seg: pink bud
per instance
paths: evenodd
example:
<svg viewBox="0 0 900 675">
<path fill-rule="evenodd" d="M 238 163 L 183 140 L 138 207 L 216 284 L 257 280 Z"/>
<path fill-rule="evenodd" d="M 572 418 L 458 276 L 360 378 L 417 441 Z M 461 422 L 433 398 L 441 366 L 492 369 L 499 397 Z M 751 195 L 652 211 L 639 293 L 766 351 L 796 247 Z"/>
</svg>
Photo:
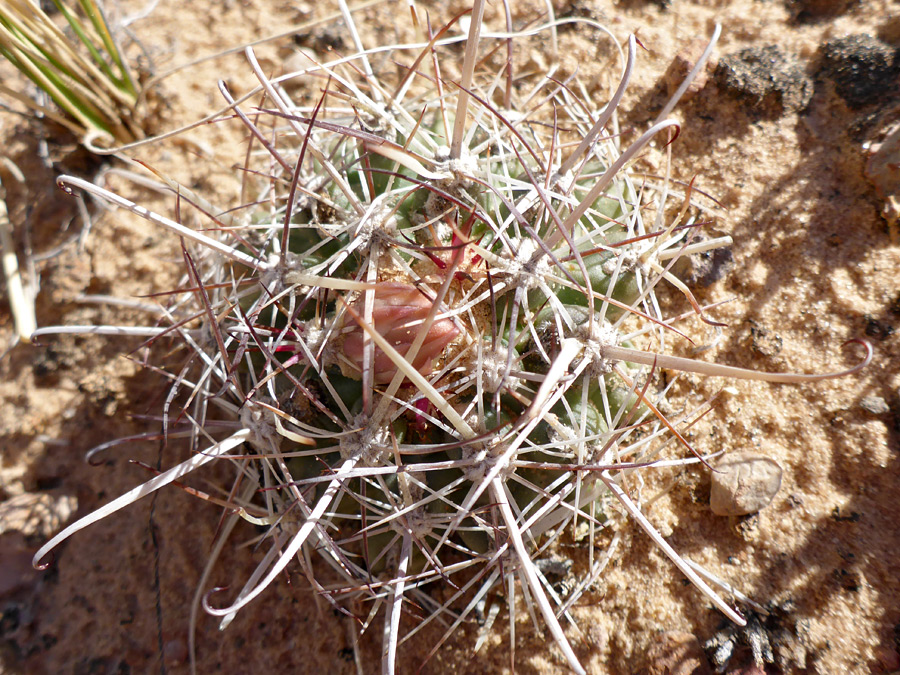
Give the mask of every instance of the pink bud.
<svg viewBox="0 0 900 675">
<path fill-rule="evenodd" d="M 392 347 L 405 356 L 418 334 L 433 305 L 432 301 L 412 285 L 398 282 L 384 282 L 378 284 L 374 292 L 372 319 L 374 328 Z M 412 362 L 412 366 L 422 374 L 427 376 L 433 369 L 433 362 L 459 333 L 459 329 L 450 318 L 440 318 L 433 322 L 424 341 Z M 352 325 L 352 330 L 346 333 L 342 349 L 343 354 L 353 366 L 344 370 L 346 375 L 360 377 L 362 372 L 364 331 L 349 315 L 344 322 L 345 327 Z M 374 383 L 379 384 L 390 383 L 398 368 L 389 357 L 376 346 L 374 352 Z M 365 295 L 361 295 L 350 306 L 357 315 L 364 319 Z"/>
</svg>

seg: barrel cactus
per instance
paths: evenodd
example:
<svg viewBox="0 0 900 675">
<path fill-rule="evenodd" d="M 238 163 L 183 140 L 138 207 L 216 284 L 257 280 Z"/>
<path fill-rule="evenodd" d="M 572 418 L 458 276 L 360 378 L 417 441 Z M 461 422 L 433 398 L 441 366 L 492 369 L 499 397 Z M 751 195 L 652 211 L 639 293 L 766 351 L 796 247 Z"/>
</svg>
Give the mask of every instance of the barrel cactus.
<svg viewBox="0 0 900 675">
<path fill-rule="evenodd" d="M 170 308 L 171 326 L 145 328 L 145 335 L 172 335 L 195 354 L 196 372 L 177 374 L 171 398 L 186 392 L 196 437 L 216 439 L 203 450 L 65 530 L 37 553 L 35 564 L 70 534 L 209 462 L 241 453 L 236 482 L 227 499 L 232 521 L 241 517 L 268 528 L 270 548 L 237 597 L 202 596 L 205 609 L 226 623 L 299 557 L 305 566 L 314 555 L 341 581 L 319 589 L 335 604 L 363 598 L 384 615 L 383 672 L 394 672 L 397 647 L 438 616 L 453 630 L 492 598 L 504 598 L 512 618 L 523 604 L 542 619 L 572 670 L 584 672 L 561 625 L 568 608 L 601 572 L 604 560 L 591 560 L 590 572 L 563 598 L 535 564 L 565 536 L 593 537 L 618 507 L 636 519 L 690 579 L 736 622 L 743 620 L 654 530 L 628 492 L 626 477 L 655 463 L 663 447 L 684 446 L 683 461 L 699 461 L 679 431 L 697 411 L 666 414 L 660 368 L 789 382 L 818 377 L 756 373 L 665 355 L 669 342 L 686 336 L 655 298 L 658 284 L 672 285 L 690 301 L 694 318 L 713 323 L 672 270 L 677 258 L 728 243 L 727 237 L 702 241 L 690 188 L 631 172 L 630 166 L 651 141 L 663 146 L 677 135 L 677 124 L 666 118 L 678 95 L 649 129 L 623 148 L 615 113 L 635 63 L 636 42 L 633 36 L 622 50 L 623 73 L 617 89 L 601 104 L 579 97 L 577 85 L 549 72 L 516 77 L 512 34 L 481 36 L 483 2 L 476 2 L 467 35 L 445 28 L 416 44 L 388 48 L 391 69 L 378 73 L 362 44 L 354 56 L 310 65 L 292 78 L 315 77 L 322 93 L 313 106 L 296 105 L 281 82 L 266 77 L 249 48 L 247 58 L 260 81 L 260 107 L 250 115 L 221 87 L 251 141 L 245 186 L 252 198 L 237 208 L 217 208 L 181 186 L 169 185 L 210 217 L 218 234 L 200 233 L 86 182 L 63 177 L 64 188 L 85 190 L 141 214 L 185 239 L 186 290 Z M 421 623 L 404 633 L 399 630 L 404 598 L 425 612 Z M 465 41 L 458 80 L 445 77 L 454 44 Z M 449 582 L 453 590 L 438 597 L 431 589 Z"/>
</svg>

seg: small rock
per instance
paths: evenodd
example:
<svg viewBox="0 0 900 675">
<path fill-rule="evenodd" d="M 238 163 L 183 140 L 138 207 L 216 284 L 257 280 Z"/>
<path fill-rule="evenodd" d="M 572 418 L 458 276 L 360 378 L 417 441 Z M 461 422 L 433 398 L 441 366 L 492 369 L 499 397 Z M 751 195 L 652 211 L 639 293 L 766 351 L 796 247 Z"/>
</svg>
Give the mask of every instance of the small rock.
<svg viewBox="0 0 900 675">
<path fill-rule="evenodd" d="M 687 43 L 675 56 L 663 77 L 669 98 L 670 98 L 681 85 L 702 55 L 708 44 L 706 40 L 695 38 Z M 708 80 L 708 73 L 715 69 L 717 61 L 713 55 L 700 71 L 684 93 L 681 101 L 686 102 L 704 88 Z"/>
<path fill-rule="evenodd" d="M 708 251 L 682 256 L 675 263 L 673 270 L 679 278 L 690 287 L 707 287 L 723 278 L 733 264 L 733 256 L 730 247 L 721 247 Z M 703 240 L 699 235 L 693 241 L 698 242 Z"/>
<path fill-rule="evenodd" d="M 705 655 L 696 636 L 686 632 L 672 631 L 661 634 L 651 646 L 648 652 L 648 665 L 644 672 L 648 675 L 706 675 L 711 672 Z"/>
<path fill-rule="evenodd" d="M 167 640 L 163 648 L 163 658 L 166 665 L 170 667 L 174 667 L 186 663 L 189 656 L 188 647 L 183 640 L 179 639 Z"/>
<path fill-rule="evenodd" d="M 890 409 L 887 403 L 883 398 L 874 396 L 867 396 L 860 400 L 860 407 L 866 411 L 874 415 L 880 415 L 888 413 Z"/>
<path fill-rule="evenodd" d="M 713 473 L 710 500 L 711 509 L 717 516 L 744 515 L 755 513 L 766 507 L 773 500 L 781 485 L 782 468 L 772 459 L 747 453 L 738 453 L 726 457 L 717 464 Z"/>
<path fill-rule="evenodd" d="M 888 323 L 879 320 L 868 314 L 863 317 L 866 323 L 865 334 L 869 337 L 875 338 L 882 341 L 890 337 L 894 332 L 894 327 Z"/>
<path fill-rule="evenodd" d="M 535 565 L 545 579 L 556 591 L 564 597 L 567 596 L 572 587 L 577 583 L 572 575 L 571 570 L 573 563 L 572 559 L 557 557 L 540 558 L 535 561 Z"/>
<path fill-rule="evenodd" d="M 895 50 L 887 44 L 868 34 L 858 34 L 835 39 L 828 42 L 823 46 L 823 56 L 819 72 L 820 76 L 833 81 L 836 91 L 850 107 L 857 108 L 869 104 L 887 100 L 896 94 L 898 82 L 898 61 Z"/>
<path fill-rule="evenodd" d="M 293 39 L 295 44 L 302 47 L 308 47 L 313 49 L 319 53 L 327 53 L 331 51 L 346 51 L 345 36 L 346 32 L 340 25 L 323 27 L 309 32 L 295 34 Z"/>
<path fill-rule="evenodd" d="M 755 352 L 763 356 L 770 357 L 774 356 L 780 353 L 783 343 L 782 338 L 751 320 L 750 322 L 751 347 Z"/>
<path fill-rule="evenodd" d="M 749 106 L 771 116 L 778 116 L 787 113 L 800 111 L 808 105 L 813 93 L 813 84 L 803 71 L 795 57 L 787 55 L 775 45 L 756 48 L 749 48 L 722 58 L 715 72 L 716 81 L 722 89 L 739 98 L 745 99 Z"/>
</svg>

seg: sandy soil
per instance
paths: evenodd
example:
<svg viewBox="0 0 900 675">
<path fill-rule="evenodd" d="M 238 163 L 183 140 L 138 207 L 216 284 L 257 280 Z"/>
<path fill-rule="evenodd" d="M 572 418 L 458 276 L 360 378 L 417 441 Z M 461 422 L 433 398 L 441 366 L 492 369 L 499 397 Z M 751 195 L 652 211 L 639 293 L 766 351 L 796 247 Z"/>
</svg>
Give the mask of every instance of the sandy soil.
<svg viewBox="0 0 900 675">
<path fill-rule="evenodd" d="M 690 441 L 700 452 L 753 450 L 777 460 L 784 469 L 783 485 L 772 505 L 753 517 L 718 517 L 708 509 L 709 475 L 703 468 L 648 476 L 643 495 L 660 495 L 647 514 L 675 548 L 774 612 L 761 622 L 776 651 L 765 672 L 859 673 L 900 671 L 900 527 L 895 490 L 900 481 L 900 251 L 881 213 L 884 197 L 865 176 L 866 148 L 900 116 L 896 67 L 869 92 L 848 91 L 846 71 L 827 62 L 825 43 L 849 35 L 867 34 L 900 48 L 900 2 L 830 2 L 811 0 L 676 0 L 665 2 L 576 0 L 554 3 L 557 13 L 594 17 L 623 39 L 636 30 L 644 49 L 623 108 L 625 125 L 645 125 L 665 101 L 666 72 L 684 46 L 722 22 L 719 63 L 746 48 L 775 45 L 797 65 L 784 79 L 771 67 L 773 89 L 734 86 L 726 71 L 712 72 L 705 87 L 673 113 L 684 124 L 675 148 L 677 175 L 720 200 L 722 215 L 709 230 L 734 237 L 729 259 L 717 261 L 718 280 L 697 270 L 696 294 L 702 303 L 731 300 L 714 311 L 728 326 L 706 359 L 765 370 L 816 372 L 838 369 L 858 356 L 843 341 L 866 336 L 876 349 L 872 365 L 857 376 L 802 386 L 739 383 L 691 433 Z M 74 536 L 45 573 L 30 569 L 30 555 L 54 530 L 148 478 L 147 470 L 129 461 L 173 463 L 180 449 L 138 442 L 104 453 L 97 467 L 83 463 L 84 451 L 104 441 L 150 430 L 166 384 L 140 365 L 139 340 L 57 337 L 13 347 L 0 359 L 0 607 L 0 671 L 14 673 L 186 673 L 187 625 L 192 595 L 218 522 L 218 510 L 174 488 Z M 30 253 L 39 276 L 38 325 L 128 323 L 144 319 L 139 310 L 82 302 L 84 293 L 132 298 L 170 287 L 182 266 L 176 243 L 142 220 L 117 213 L 98 213 L 86 237 L 73 201 L 54 188 L 56 174 L 74 171 L 90 177 L 101 168 L 68 138 L 3 110 L 0 114 L 0 142 L 28 179 L 24 186 L 2 175 L 19 253 Z M 578 654 L 591 673 L 665 672 L 660 650 L 676 631 L 710 641 L 724 620 L 633 525 L 627 525 L 615 559 L 595 590 L 573 611 L 584 633 L 576 642 Z M 355 672 L 349 622 L 315 600 L 301 576 L 294 573 L 274 586 L 224 633 L 203 616 L 197 637 L 200 673 Z M 332 11 L 309 2 L 160 2 L 149 16 L 131 24 L 147 53 L 130 52 L 157 72 L 283 30 Z M 142 148 L 139 157 L 222 204 L 236 200 L 237 182 L 229 167 L 240 158 L 240 139 L 222 124 L 195 129 L 183 140 Z M 151 86 L 149 129 L 153 134 L 192 121 L 222 106 L 215 80 L 224 77 L 236 93 L 250 87 L 251 75 L 240 54 L 192 65 Z M 470 652 L 475 629 L 470 626 L 425 664 L 423 673 L 509 672 L 509 638 L 501 629 L 474 659 Z M 604 48 L 586 29 L 566 32 L 565 70 L 576 67 L 597 96 L 611 83 Z M 525 621 L 517 627 L 516 672 L 565 672 L 564 661 Z M 340 48 L 341 29 L 331 24 L 257 47 L 265 67 L 275 72 L 299 42 L 312 49 Z M 397 4 L 382 3 L 357 15 L 367 45 L 393 38 Z M 216 582 L 238 584 L 252 570 L 256 553 L 249 547 L 226 552 Z M 698 403 L 722 387 L 722 381 L 684 376 L 673 393 Z M 149 208 L 171 213 L 173 202 L 110 175 L 109 182 Z M 403 651 L 401 672 L 416 672 L 436 633 Z M 4 291 L 0 300 L 0 345 L 12 344 L 13 324 Z M 379 635 L 369 635 L 361 647 L 366 672 L 377 672 Z M 432 20 L 439 24 L 466 3 L 429 3 Z M 740 645 L 729 669 L 751 673 L 749 647 Z M 540 7 L 519 3 L 515 20 L 533 19 Z M 503 16 L 496 2 L 488 9 L 489 23 Z M 866 77 L 853 70 L 850 84 Z M 123 2 L 123 15 L 138 6 Z"/>
</svg>

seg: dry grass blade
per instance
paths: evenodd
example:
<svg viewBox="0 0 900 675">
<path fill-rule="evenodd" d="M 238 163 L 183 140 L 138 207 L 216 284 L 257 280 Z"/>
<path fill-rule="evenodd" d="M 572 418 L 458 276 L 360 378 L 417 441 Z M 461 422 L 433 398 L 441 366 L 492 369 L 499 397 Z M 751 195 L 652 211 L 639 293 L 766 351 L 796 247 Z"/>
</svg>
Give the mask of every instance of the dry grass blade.
<svg viewBox="0 0 900 675">
<path fill-rule="evenodd" d="M 16 334 L 20 340 L 30 340 L 37 327 L 33 294 L 23 281 L 20 272 L 18 260 L 13 242 L 12 227 L 9 217 L 2 180 L 0 180 L 0 255 L 2 255 L 2 265 L 9 301 L 14 320 Z M 24 182 L 24 177 L 8 159 L 5 168 L 9 169 L 9 175 Z"/>
</svg>

